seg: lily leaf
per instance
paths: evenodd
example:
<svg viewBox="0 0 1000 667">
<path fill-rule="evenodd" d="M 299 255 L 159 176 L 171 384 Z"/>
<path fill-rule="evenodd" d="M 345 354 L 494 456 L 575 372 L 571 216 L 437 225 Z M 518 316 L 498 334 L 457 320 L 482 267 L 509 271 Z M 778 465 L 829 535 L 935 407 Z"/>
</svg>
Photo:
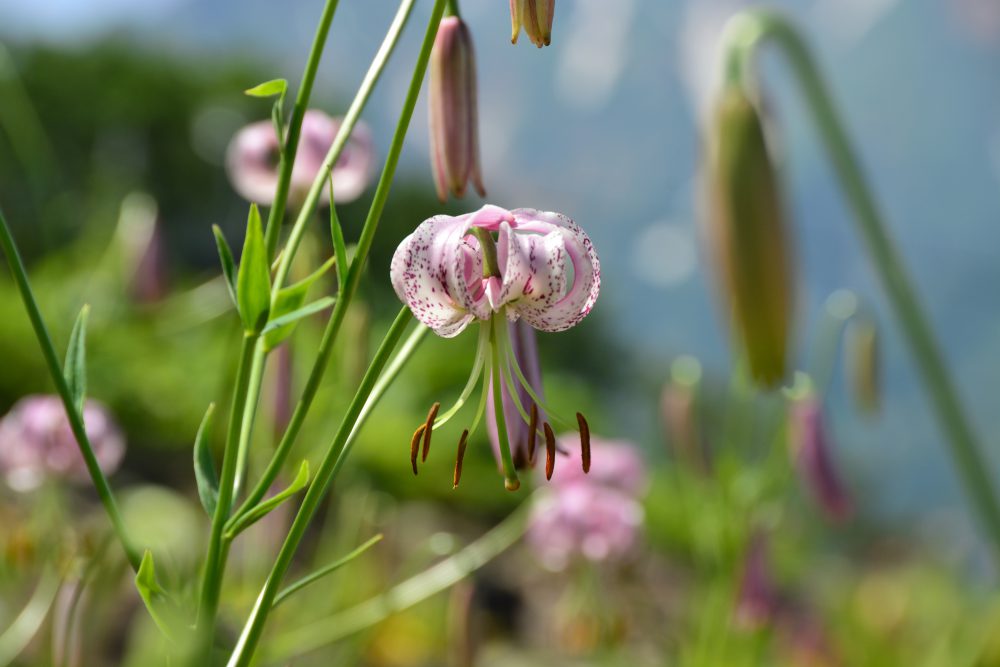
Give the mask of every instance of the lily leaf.
<svg viewBox="0 0 1000 667">
<path fill-rule="evenodd" d="M 271 317 L 272 321 L 279 319 L 302 308 L 310 287 L 332 267 L 335 262 L 335 256 L 331 258 L 309 276 L 298 282 L 279 291 L 271 310 Z M 270 323 L 266 326 L 265 343 L 266 350 L 274 349 L 294 331 L 295 321 L 273 328 Z"/>
<path fill-rule="evenodd" d="M 338 289 L 342 290 L 346 282 L 348 269 L 347 254 L 346 245 L 344 239 L 342 227 L 336 212 L 336 207 L 333 195 L 333 188 L 332 171 L 330 181 L 330 218 L 331 234 L 335 255 L 337 269 Z"/>
<path fill-rule="evenodd" d="M 219 483 L 209 444 L 209 438 L 214 416 L 215 404 L 211 402 L 204 416 L 196 435 L 193 454 L 195 475 L 200 499 L 202 505 L 209 517 L 214 516 L 219 492 Z"/>
<path fill-rule="evenodd" d="M 334 572 L 357 558 L 373 546 L 383 539 L 383 535 L 379 533 L 343 557 L 321 568 L 298 580 L 278 593 L 272 605 L 274 608 L 297 591 Z"/>
<path fill-rule="evenodd" d="M 287 89 L 287 80 L 279 78 L 263 82 L 244 91 L 245 95 L 262 98 L 272 97 L 278 95 L 283 96 Z"/>
<path fill-rule="evenodd" d="M 256 205 L 252 203 L 248 219 L 246 236 L 237 276 L 237 299 L 241 317 L 246 331 L 252 333 L 260 333 L 267 321 L 270 308 L 270 276 L 269 263 L 263 237 L 261 217 Z"/>
<path fill-rule="evenodd" d="M 183 620 L 179 609 L 159 583 L 156 576 L 154 560 L 151 551 L 147 549 L 144 554 L 134 580 L 137 589 L 151 617 L 163 635 L 172 641 L 177 642 L 179 634 L 183 632 Z"/>
<path fill-rule="evenodd" d="M 292 483 L 284 490 L 253 507 L 244 514 L 236 519 L 235 523 L 227 532 L 226 539 L 231 539 L 261 519 L 293 495 L 309 484 L 309 461 L 303 460 L 296 476 Z"/>
<path fill-rule="evenodd" d="M 265 335 L 282 327 L 295 322 L 332 306 L 336 302 L 336 298 L 327 296 L 321 298 L 293 311 L 269 321 L 263 330 Z"/>
<path fill-rule="evenodd" d="M 72 398 L 74 405 L 82 416 L 87 386 L 86 371 L 86 331 L 90 308 L 89 305 L 84 305 L 77 318 L 71 333 L 64 364 L 64 373 Z"/>
<path fill-rule="evenodd" d="M 217 225 L 213 225 L 212 229 L 214 234 L 224 276 L 229 293 L 234 305 L 238 305 L 236 294 L 236 269 L 235 264 L 231 250 L 225 238 L 221 229 Z"/>
</svg>

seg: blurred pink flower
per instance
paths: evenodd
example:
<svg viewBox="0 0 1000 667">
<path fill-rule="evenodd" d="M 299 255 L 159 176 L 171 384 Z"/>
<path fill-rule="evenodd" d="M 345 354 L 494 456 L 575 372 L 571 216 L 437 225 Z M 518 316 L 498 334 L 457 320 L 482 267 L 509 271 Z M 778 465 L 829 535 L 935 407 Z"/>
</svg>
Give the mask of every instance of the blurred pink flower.
<svg viewBox="0 0 1000 667">
<path fill-rule="evenodd" d="M 632 497 L 640 497 L 645 490 L 647 482 L 646 465 L 635 446 L 625 441 L 604 439 L 596 437 L 591 437 L 591 464 L 589 473 L 584 473 L 581 463 L 582 452 L 578 444 L 578 435 L 572 434 L 559 437 L 559 442 L 568 455 L 559 457 L 550 484 L 555 488 L 568 488 L 577 484 L 588 484 L 614 490 Z"/>
<path fill-rule="evenodd" d="M 790 417 L 790 452 L 803 483 L 816 500 L 824 512 L 832 521 L 843 521 L 850 517 L 852 510 L 852 503 L 832 461 L 830 444 L 824 421 L 821 402 L 817 397 L 811 395 L 792 403 Z"/>
<path fill-rule="evenodd" d="M 277 186 L 280 146 L 273 124 L 269 119 L 247 125 L 234 136 L 227 151 L 226 167 L 232 185 L 240 195 L 251 201 L 262 204 L 272 204 Z M 309 110 L 304 114 L 299 143 L 290 181 L 289 196 L 291 201 L 302 202 L 318 174 L 341 125 L 342 119 L 333 118 L 319 110 Z M 370 130 L 359 120 L 332 170 L 334 197 L 337 202 L 350 202 L 361 195 L 370 181 L 374 160 L 374 151 Z M 320 200 L 326 202 L 329 198 L 329 188 L 323 188 Z"/>
<path fill-rule="evenodd" d="M 54 395 L 33 395 L 21 399 L 0 422 L 0 468 L 9 486 L 17 491 L 26 491 L 38 486 L 46 475 L 68 478 L 77 481 L 89 480 L 88 471 L 70 427 L 60 398 Z M 118 468 L 125 453 L 124 437 L 108 411 L 96 400 L 87 400 L 84 409 L 84 423 L 98 463 L 106 474 L 111 474 Z"/>
<path fill-rule="evenodd" d="M 751 538 L 744 558 L 739 593 L 736 606 L 736 623 L 744 629 L 756 630 L 771 624 L 774 620 L 782 603 L 782 595 L 773 579 L 768 558 L 768 540 L 765 534 L 756 531 Z"/>
</svg>

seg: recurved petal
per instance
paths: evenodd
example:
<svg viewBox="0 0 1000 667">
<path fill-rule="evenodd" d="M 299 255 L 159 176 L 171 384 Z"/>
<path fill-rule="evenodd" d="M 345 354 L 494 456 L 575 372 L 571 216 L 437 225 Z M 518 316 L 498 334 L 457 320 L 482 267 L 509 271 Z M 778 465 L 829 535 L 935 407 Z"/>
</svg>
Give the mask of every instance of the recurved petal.
<svg viewBox="0 0 1000 667">
<path fill-rule="evenodd" d="M 542 212 L 532 209 L 517 209 L 512 212 L 515 219 L 514 243 L 508 242 L 503 257 L 499 258 L 502 265 L 506 265 L 505 283 L 510 282 L 510 290 L 507 295 L 511 309 L 537 329 L 554 332 L 571 328 L 588 314 L 596 301 L 600 287 L 600 264 L 592 243 L 584 231 L 571 219 L 558 213 Z M 504 234 L 502 229 L 499 249 L 504 248 L 503 239 Z"/>
<path fill-rule="evenodd" d="M 462 331 L 475 316 L 468 307 L 475 302 L 475 293 L 469 289 L 468 277 L 481 275 L 481 259 L 463 238 L 468 225 L 467 216 L 456 217 L 440 215 L 426 220 L 400 244 L 393 257 L 390 269 L 391 282 L 398 296 L 411 310 L 417 319 L 443 337 L 453 337 Z"/>
</svg>

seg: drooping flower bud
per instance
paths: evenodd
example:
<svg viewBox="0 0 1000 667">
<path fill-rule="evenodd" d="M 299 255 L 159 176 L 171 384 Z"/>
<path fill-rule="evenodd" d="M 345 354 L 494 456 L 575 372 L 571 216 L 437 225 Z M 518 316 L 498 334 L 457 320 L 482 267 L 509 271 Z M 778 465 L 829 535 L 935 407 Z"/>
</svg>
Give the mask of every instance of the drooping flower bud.
<svg viewBox="0 0 1000 667">
<path fill-rule="evenodd" d="M 853 321 L 848 331 L 848 346 L 850 378 L 855 400 L 859 408 L 866 413 L 873 413 L 878 411 L 880 403 L 880 359 L 877 328 L 872 321 L 866 319 Z"/>
<path fill-rule="evenodd" d="M 429 107 L 430 141 L 432 168 L 438 197 L 442 202 L 446 201 L 448 192 L 458 198 L 463 197 L 470 178 L 479 196 L 485 196 L 479 161 L 476 69 L 474 51 L 470 32 L 464 22 L 457 16 L 448 16 L 442 19 L 431 55 L 429 86 Z"/>
<path fill-rule="evenodd" d="M 792 308 L 792 290 L 793 282 L 789 232 L 781 201 L 776 171 L 768 150 L 760 116 L 755 106 L 740 88 L 731 85 L 723 93 L 718 105 L 709 149 L 707 179 L 710 211 L 706 219 L 708 237 L 719 284 L 735 330 L 747 359 L 752 377 L 764 386 L 773 386 L 784 378 Z"/>
<path fill-rule="evenodd" d="M 551 41 L 551 33 L 554 14 L 554 0 L 510 0 L 510 6 L 512 26 L 511 42 L 516 44 L 522 27 L 533 44 L 540 48 L 549 45 Z"/>
<path fill-rule="evenodd" d="M 826 515 L 833 521 L 844 521 L 852 514 L 852 503 L 831 458 L 831 447 L 823 416 L 821 403 L 815 395 L 810 393 L 803 398 L 795 400 L 791 406 L 789 432 L 790 454 L 804 484 Z"/>
</svg>

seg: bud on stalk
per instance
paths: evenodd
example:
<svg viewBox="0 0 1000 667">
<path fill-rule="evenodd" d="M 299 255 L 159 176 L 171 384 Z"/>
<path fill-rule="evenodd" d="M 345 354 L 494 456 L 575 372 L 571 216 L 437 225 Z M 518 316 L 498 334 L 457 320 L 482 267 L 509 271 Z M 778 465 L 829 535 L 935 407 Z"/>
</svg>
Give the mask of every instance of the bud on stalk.
<svg viewBox="0 0 1000 667">
<path fill-rule="evenodd" d="M 554 0 L 510 0 L 510 6 L 512 25 L 512 32 L 511 41 L 516 44 L 522 27 L 533 44 L 540 48 L 551 44 L 551 32 L 554 14 Z"/>
<path fill-rule="evenodd" d="M 777 175 L 767 147 L 760 116 L 754 105 L 740 88 L 731 85 L 723 93 L 716 112 L 708 162 L 707 184 L 710 197 L 707 234 L 718 279 L 737 337 L 741 341 L 753 379 L 764 386 L 773 386 L 784 378 L 792 307 L 792 275 L 789 234 L 781 202 Z"/>
<path fill-rule="evenodd" d="M 448 16 L 442 19 L 431 55 L 429 89 L 429 115 L 432 170 L 439 199 L 445 203 L 449 191 L 457 198 L 463 197 L 470 178 L 480 196 L 485 196 L 479 161 L 476 67 L 471 35 L 465 23 L 457 16 Z"/>
<path fill-rule="evenodd" d="M 866 320 L 859 320 L 851 324 L 848 341 L 850 377 L 856 403 L 863 412 L 871 414 L 878 411 L 880 403 L 880 359 L 877 329 L 873 322 Z"/>
</svg>

